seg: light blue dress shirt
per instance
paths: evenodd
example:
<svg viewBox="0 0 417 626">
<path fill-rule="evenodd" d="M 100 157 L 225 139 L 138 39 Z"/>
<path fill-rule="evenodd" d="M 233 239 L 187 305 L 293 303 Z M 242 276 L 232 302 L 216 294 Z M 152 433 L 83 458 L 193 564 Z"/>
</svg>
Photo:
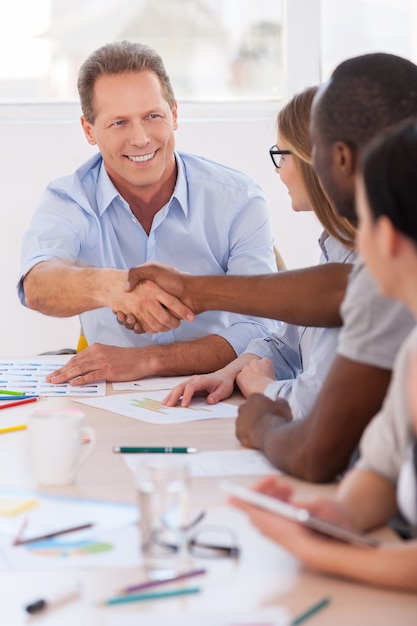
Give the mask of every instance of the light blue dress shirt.
<svg viewBox="0 0 417 626">
<path fill-rule="evenodd" d="M 336 354 L 340 328 L 326 328 L 302 327 L 285 323 L 275 332 L 266 338 L 252 341 L 244 352 L 254 354 L 261 358 L 269 358 L 273 363 L 277 380 L 269 384 L 263 393 L 273 400 L 279 397 L 285 398 L 289 402 L 294 418 L 299 419 L 305 417 L 311 409 L 321 388 Z M 323 232 L 319 241 L 322 250 L 320 264 L 329 262 L 348 263 L 353 263 L 357 256 L 356 252 L 348 249 L 335 239 Z"/>
<path fill-rule="evenodd" d="M 273 249 L 273 239 L 268 207 L 260 187 L 245 174 L 200 157 L 176 152 L 178 174 L 175 189 L 168 203 L 155 216 L 148 236 L 109 178 L 100 154 L 95 155 L 73 174 L 52 181 L 44 192 L 23 240 L 21 278 L 18 288 L 20 300 L 25 305 L 22 279 L 32 267 L 40 262 L 58 258 L 86 266 L 126 269 L 150 261 L 156 261 L 195 275 L 262 274 L 276 271 Z M 177 329 L 163 333 L 138 335 L 118 324 L 110 308 L 102 308 L 80 314 L 80 320 L 87 341 L 127 347 L 161 344 L 190 340 L 214 333 L 224 337 L 239 355 L 253 338 L 265 336 L 277 326 L 277 322 L 225 312 L 211 311 L 200 314 L 193 323 L 183 322 Z"/>
</svg>

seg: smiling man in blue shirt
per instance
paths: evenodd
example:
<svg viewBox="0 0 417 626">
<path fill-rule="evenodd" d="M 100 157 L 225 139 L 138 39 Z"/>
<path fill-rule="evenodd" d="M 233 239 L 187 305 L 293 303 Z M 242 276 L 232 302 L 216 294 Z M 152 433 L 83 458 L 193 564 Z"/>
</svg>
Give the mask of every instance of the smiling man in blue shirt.
<svg viewBox="0 0 417 626">
<path fill-rule="evenodd" d="M 125 290 L 128 268 L 151 260 L 174 266 L 181 271 L 196 274 L 265 274 L 276 270 L 268 206 L 259 186 L 244 174 L 200 157 L 176 152 L 174 134 L 177 127 L 177 104 L 161 59 L 154 50 L 140 44 L 120 42 L 107 45 L 92 53 L 80 69 L 78 85 L 83 113 L 81 123 L 88 142 L 100 151 L 73 174 L 53 181 L 46 189 L 23 241 L 21 280 L 19 284 L 19 296 L 23 304 L 48 315 L 61 317 L 79 315 L 89 347 L 63 368 L 59 382 L 85 374 L 89 380 L 130 380 L 152 375 L 171 375 L 207 372 L 222 367 L 242 352 L 252 338 L 265 336 L 276 327 L 276 322 L 222 311 L 203 313 L 192 323 L 180 320 L 186 307 L 151 283 L 140 284 L 132 293 Z M 160 331 L 155 335 L 134 333 L 118 323 L 113 311 L 136 311 L 138 318 L 149 293 L 158 294 L 153 316 L 145 331 Z M 172 317 L 177 318 L 173 330 Z"/>
</svg>

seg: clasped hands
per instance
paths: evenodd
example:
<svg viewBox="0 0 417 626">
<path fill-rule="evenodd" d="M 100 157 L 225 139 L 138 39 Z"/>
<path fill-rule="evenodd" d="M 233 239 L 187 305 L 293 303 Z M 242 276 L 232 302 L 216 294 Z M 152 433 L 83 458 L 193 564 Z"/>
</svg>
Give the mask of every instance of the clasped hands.
<svg viewBox="0 0 417 626">
<path fill-rule="evenodd" d="M 142 305 L 140 318 L 131 312 L 113 311 L 119 323 L 129 330 L 139 334 L 165 332 L 178 327 L 183 319 L 192 323 L 195 318 L 191 300 L 186 294 L 185 283 L 185 275 L 172 267 L 153 262 L 130 268 L 125 289 L 127 293 L 136 290 L 142 290 Z"/>
</svg>

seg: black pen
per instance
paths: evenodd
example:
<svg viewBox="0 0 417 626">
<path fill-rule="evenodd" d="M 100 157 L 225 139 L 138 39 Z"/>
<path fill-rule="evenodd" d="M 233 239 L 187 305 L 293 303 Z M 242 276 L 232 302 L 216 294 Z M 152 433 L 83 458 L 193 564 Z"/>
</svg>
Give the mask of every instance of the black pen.
<svg viewBox="0 0 417 626">
<path fill-rule="evenodd" d="M 118 453 L 177 453 L 184 454 L 197 452 L 197 448 L 185 447 L 137 447 L 113 446 L 113 452 Z"/>
<path fill-rule="evenodd" d="M 26 612 L 30 614 L 34 614 L 51 608 L 57 607 L 70 601 L 74 600 L 80 596 L 80 589 L 78 585 L 77 587 L 49 596 L 46 598 L 41 598 L 34 601 L 24 607 Z"/>
</svg>

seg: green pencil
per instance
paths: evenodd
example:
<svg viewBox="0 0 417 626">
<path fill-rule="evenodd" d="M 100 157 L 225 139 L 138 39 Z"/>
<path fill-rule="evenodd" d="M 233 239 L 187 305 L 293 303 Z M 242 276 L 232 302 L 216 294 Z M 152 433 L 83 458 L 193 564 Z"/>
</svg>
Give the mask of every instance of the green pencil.
<svg viewBox="0 0 417 626">
<path fill-rule="evenodd" d="M 0 394 L 11 395 L 25 395 L 20 391 L 16 391 L 0 389 Z"/>
<path fill-rule="evenodd" d="M 331 599 L 328 597 L 326 597 L 301 614 L 295 618 L 291 622 L 290 626 L 297 626 L 307 620 L 320 610 L 324 608 L 329 604 Z"/>
<path fill-rule="evenodd" d="M 198 593 L 202 590 L 198 587 L 187 588 L 157 592 L 143 594 L 128 594 L 111 598 L 105 600 L 100 604 L 111 605 L 123 603 L 160 599 Z"/>
</svg>

